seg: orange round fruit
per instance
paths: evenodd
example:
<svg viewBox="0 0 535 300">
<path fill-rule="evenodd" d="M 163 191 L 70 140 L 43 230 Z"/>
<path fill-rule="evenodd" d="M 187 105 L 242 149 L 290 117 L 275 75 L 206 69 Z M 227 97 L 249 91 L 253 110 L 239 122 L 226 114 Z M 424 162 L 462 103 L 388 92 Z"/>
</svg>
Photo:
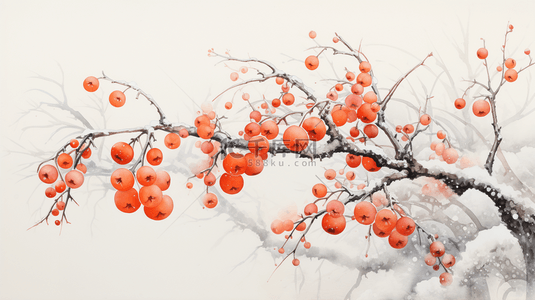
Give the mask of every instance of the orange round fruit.
<svg viewBox="0 0 535 300">
<path fill-rule="evenodd" d="M 375 220 L 376 215 L 377 211 L 375 206 L 371 203 L 367 201 L 361 201 L 355 206 L 354 211 L 354 216 L 356 221 L 364 225 L 368 225 L 372 224 Z"/>
<path fill-rule="evenodd" d="M 149 207 L 154 207 L 158 205 L 159 205 L 162 200 L 163 196 L 161 189 L 156 185 L 152 185 L 148 186 L 142 186 L 139 191 L 139 197 L 140 201 L 144 206 Z"/>
<path fill-rule="evenodd" d="M 112 106 L 117 107 L 121 107 L 125 104 L 126 98 L 124 93 L 120 91 L 116 90 L 117 91 L 113 91 L 109 96 L 109 101 Z"/>
<path fill-rule="evenodd" d="M 407 134 L 410 134 L 414 132 L 414 126 L 412 124 L 408 124 L 404 126 L 402 130 Z"/>
<path fill-rule="evenodd" d="M 244 181 L 242 176 L 240 175 L 232 175 L 228 173 L 224 173 L 220 178 L 220 186 L 223 191 L 224 192 L 228 194 L 235 194 L 239 193 L 242 189 L 244 185 Z"/>
<path fill-rule="evenodd" d="M 341 216 L 342 217 L 333 217 L 333 216 L 329 214 L 325 214 L 323 218 L 322 219 L 322 228 L 328 233 L 333 235 L 337 235 L 341 233 L 345 229 L 346 225 L 346 222 L 345 217 Z"/>
<path fill-rule="evenodd" d="M 439 276 L 440 284 L 444 286 L 449 286 L 453 282 L 453 278 L 451 274 L 452 273 L 444 272 Z"/>
<path fill-rule="evenodd" d="M 136 174 L 136 178 L 139 184 L 143 186 L 149 186 L 155 183 L 156 181 L 156 173 L 152 167 L 148 166 L 142 166 L 137 170 Z"/>
<path fill-rule="evenodd" d="M 445 252 L 445 248 L 442 242 L 438 241 L 434 241 L 430 246 L 430 253 L 435 257 L 441 257 Z"/>
<path fill-rule="evenodd" d="M 120 168 L 115 170 L 112 174 L 110 178 L 110 181 L 113 187 L 119 191 L 127 191 L 133 188 L 135 182 L 134 177 L 134 176 L 130 170 L 124 168 Z"/>
<path fill-rule="evenodd" d="M 263 122 L 260 128 L 261 130 L 261 135 L 265 136 L 268 140 L 274 139 L 278 136 L 279 130 L 277 123 L 272 120 L 268 120 L 264 122 Z"/>
<path fill-rule="evenodd" d="M 41 181 L 48 184 L 53 183 L 57 180 L 58 176 L 58 172 L 56 168 L 53 166 L 49 164 L 47 164 L 42 167 L 39 171 L 38 175 Z"/>
<path fill-rule="evenodd" d="M 79 145 L 79 141 L 76 139 L 72 139 L 69 144 L 72 148 L 77 148 Z"/>
<path fill-rule="evenodd" d="M 248 143 L 248 148 L 250 152 L 257 156 L 262 155 L 268 153 L 270 145 L 269 142 L 266 137 L 260 136 L 255 136 L 250 139 Z"/>
<path fill-rule="evenodd" d="M 332 119 L 336 126 L 342 126 L 347 123 L 348 115 L 344 110 L 340 109 L 333 109 L 331 113 L 331 115 Z"/>
<path fill-rule="evenodd" d="M 364 127 L 363 132 L 370 138 L 374 138 L 378 136 L 379 131 L 377 126 L 373 124 L 369 124 Z"/>
<path fill-rule="evenodd" d="M 367 73 L 360 73 L 357 77 L 356 82 L 364 87 L 367 87 L 371 85 L 372 83 L 372 77 Z"/>
<path fill-rule="evenodd" d="M 382 167 L 378 167 L 374 159 L 369 157 L 363 157 L 362 160 L 362 164 L 365 169 L 370 172 L 376 172 L 380 170 L 381 168 Z"/>
<path fill-rule="evenodd" d="M 282 97 L 282 101 L 286 106 L 290 106 L 291 105 L 295 102 L 295 98 L 293 94 L 291 93 L 285 93 Z"/>
<path fill-rule="evenodd" d="M 56 196 L 57 192 L 55 188 L 53 187 L 50 187 L 46 188 L 45 192 L 45 196 L 49 198 L 52 198 Z"/>
<path fill-rule="evenodd" d="M 197 128 L 197 132 L 198 136 L 204 139 L 210 139 L 214 134 L 214 129 L 209 125 L 202 124 Z"/>
<path fill-rule="evenodd" d="M 308 56 L 305 60 L 305 66 L 310 70 L 314 70 L 318 68 L 319 64 L 319 59 L 316 57 L 318 56 L 310 55 L 312 56 Z"/>
<path fill-rule="evenodd" d="M 359 64 L 359 70 L 363 73 L 365 73 L 370 72 L 371 68 L 371 64 L 369 62 L 365 61 L 364 61 Z"/>
<path fill-rule="evenodd" d="M 454 104 L 457 109 L 461 109 L 465 107 L 466 103 L 466 101 L 462 98 L 457 98 L 454 103 Z"/>
<path fill-rule="evenodd" d="M 315 184 L 312 189 L 312 192 L 315 197 L 320 198 L 325 197 L 327 193 L 327 189 L 325 185 L 320 183 L 316 184 Z"/>
<path fill-rule="evenodd" d="M 218 203 L 218 198 L 215 194 L 211 193 L 208 193 L 203 196 L 203 203 L 205 206 L 206 207 L 210 209 L 215 207 Z"/>
<path fill-rule="evenodd" d="M 84 80 L 83 85 L 84 89 L 89 92 L 95 92 L 99 87 L 99 81 L 96 77 L 90 76 Z"/>
<path fill-rule="evenodd" d="M 123 165 L 127 164 L 132 161 L 132 160 L 134 156 L 134 152 L 133 148 L 129 144 L 122 142 L 117 142 L 112 146 L 111 151 L 111 156 L 114 161 L 119 164 Z"/>
<path fill-rule="evenodd" d="M 379 228 L 378 228 L 376 223 L 373 223 L 372 228 L 373 231 L 376 236 L 382 238 L 388 237 L 391 234 L 392 230 L 383 230 Z"/>
<path fill-rule="evenodd" d="M 336 200 L 333 200 L 328 202 L 326 207 L 326 211 L 334 217 L 338 218 L 339 217 L 343 217 L 343 214 L 345 210 L 345 208 L 344 204 L 340 201 Z"/>
<path fill-rule="evenodd" d="M 235 81 L 239 78 L 239 74 L 236 72 L 232 72 L 230 75 L 230 79 L 233 81 Z"/>
<path fill-rule="evenodd" d="M 57 181 L 56 181 L 55 185 L 55 189 L 57 193 L 61 193 L 61 192 L 65 191 L 66 187 L 66 185 L 64 181 L 59 180 Z"/>
<path fill-rule="evenodd" d="M 87 148 L 82 154 L 82 158 L 87 159 L 91 156 L 92 152 L 90 148 Z"/>
<path fill-rule="evenodd" d="M 154 183 L 154 185 L 156 185 L 163 191 L 167 190 L 170 186 L 171 182 L 171 180 L 170 176 L 167 171 L 161 170 L 157 172 L 156 173 L 156 180 Z"/>
<path fill-rule="evenodd" d="M 284 233 L 284 228 L 283 223 L 280 219 L 275 219 L 271 224 L 271 228 L 272 232 L 276 234 L 281 234 L 283 231 Z"/>
<path fill-rule="evenodd" d="M 453 164 L 456 163 L 459 157 L 459 156 L 456 150 L 455 149 L 450 147 L 450 148 L 444 150 L 442 154 L 443 159 L 449 164 Z"/>
<path fill-rule="evenodd" d="M 205 154 L 210 154 L 214 149 L 214 144 L 210 141 L 205 141 L 201 143 L 201 151 Z"/>
<path fill-rule="evenodd" d="M 346 156 L 346 162 L 349 167 L 354 168 L 358 167 L 361 164 L 362 158 L 363 157 L 359 156 L 348 153 Z"/>
<path fill-rule="evenodd" d="M 167 148 L 171 149 L 175 149 L 179 147 L 181 143 L 181 140 L 179 135 L 175 133 L 168 133 L 164 139 L 164 143 Z"/>
<path fill-rule="evenodd" d="M 357 117 L 364 123 L 371 123 L 376 120 L 377 114 L 371 110 L 371 105 L 368 103 L 364 103 L 358 108 L 357 113 Z"/>
<path fill-rule="evenodd" d="M 144 212 L 147 217 L 153 220 L 157 220 L 157 221 L 165 219 L 172 213 L 174 205 L 171 197 L 167 195 L 163 195 L 162 199 L 159 204 L 153 207 L 150 207 L 144 206 Z"/>
<path fill-rule="evenodd" d="M 115 194 L 114 200 L 116 207 L 121 211 L 125 213 L 132 213 L 138 210 L 141 206 L 141 204 L 137 190 L 135 188 L 131 188 L 131 189 L 124 191 L 117 190 Z"/>
<path fill-rule="evenodd" d="M 264 163 L 262 158 L 259 156 L 252 153 L 248 153 L 243 157 L 245 157 L 246 163 L 245 172 L 248 176 L 252 176 L 257 175 L 261 173 L 264 167 Z"/>
<path fill-rule="evenodd" d="M 317 117 L 310 117 L 306 119 L 305 120 L 302 126 L 304 130 L 306 130 L 311 141 L 320 141 L 326 134 L 326 127 L 324 121 Z"/>
<path fill-rule="evenodd" d="M 394 229 L 390 234 L 388 239 L 389 243 L 393 248 L 398 249 L 404 248 L 407 245 L 408 241 L 408 237 L 404 235 L 401 234 Z"/>
<path fill-rule="evenodd" d="M 361 95 L 363 93 L 364 89 L 364 88 L 361 84 L 357 83 L 355 83 L 351 88 L 351 92 L 356 95 Z"/>
<path fill-rule="evenodd" d="M 518 76 L 518 74 L 516 70 L 512 69 L 507 69 L 509 70 L 505 71 L 504 76 L 505 80 L 509 82 L 513 82 L 517 80 Z"/>
<path fill-rule="evenodd" d="M 508 58 L 505 62 L 504 64 L 506 68 L 511 69 L 515 67 L 516 65 L 516 60 L 512 59 L 513 58 Z"/>
<path fill-rule="evenodd" d="M 146 157 L 148 163 L 153 166 L 160 165 L 163 160 L 163 154 L 161 150 L 157 148 L 152 148 L 147 152 Z"/>
<path fill-rule="evenodd" d="M 261 131 L 260 127 L 261 128 L 259 124 L 255 122 L 251 122 L 247 124 L 244 129 L 244 133 L 248 135 L 250 137 L 256 136 L 260 134 Z"/>
<path fill-rule="evenodd" d="M 399 219 L 396 224 L 396 230 L 399 234 L 407 236 L 411 235 L 414 231 L 416 227 L 414 220 L 412 218 L 404 216 Z"/>
<path fill-rule="evenodd" d="M 373 91 L 369 91 L 364 95 L 363 100 L 364 102 L 369 103 L 373 103 L 377 102 L 377 96 Z"/>
<path fill-rule="evenodd" d="M 318 212 L 318 208 L 316 204 L 314 203 L 310 203 L 306 205 L 304 209 L 304 214 L 307 216 L 314 214 Z"/>
<path fill-rule="evenodd" d="M 286 129 L 283 135 L 283 141 L 286 147 L 291 151 L 298 152 L 302 151 L 307 148 L 309 141 L 309 137 L 306 131 L 301 127 L 293 125 Z"/>
<path fill-rule="evenodd" d="M 388 231 L 392 231 L 396 226 L 397 221 L 397 217 L 395 213 L 391 210 L 386 208 L 381 210 L 376 214 L 375 222 L 378 228 L 382 230 Z"/>
<path fill-rule="evenodd" d="M 490 111 L 490 104 L 485 100 L 482 99 L 474 101 L 472 108 L 474 115 L 478 117 L 483 117 L 487 115 Z"/>
<path fill-rule="evenodd" d="M 488 50 L 484 48 L 479 48 L 477 51 L 477 56 L 479 59 L 483 59 L 487 58 L 488 54 Z"/>
<path fill-rule="evenodd" d="M 57 158 L 57 163 L 60 168 L 67 169 L 71 167 L 73 163 L 73 159 L 72 158 L 69 154 L 65 153 L 61 153 Z"/>
<path fill-rule="evenodd" d="M 332 101 L 334 101 L 338 100 L 338 93 L 335 91 L 332 90 L 327 93 L 326 97 Z"/>
<path fill-rule="evenodd" d="M 424 256 L 424 260 L 426 264 L 426 265 L 431 266 L 433 266 L 436 262 L 436 257 L 434 257 L 431 253 L 427 253 L 425 257 Z"/>
<path fill-rule="evenodd" d="M 84 174 L 87 172 L 87 166 L 82 163 L 79 163 L 76 167 L 76 169 L 80 171 Z"/>
<path fill-rule="evenodd" d="M 444 254 L 442 260 L 443 265 L 447 268 L 451 268 L 455 263 L 456 262 L 455 257 L 451 254 Z"/>
<path fill-rule="evenodd" d="M 431 121 L 431 117 L 427 114 L 425 114 L 420 117 L 420 123 L 425 126 L 429 125 Z"/>
<path fill-rule="evenodd" d="M 223 160 L 223 167 L 225 171 L 231 175 L 239 175 L 244 173 L 246 168 L 247 162 L 245 158 L 242 154 L 234 152 L 230 152 Z"/>
<path fill-rule="evenodd" d="M 74 189 L 78 188 L 82 185 L 84 181 L 84 177 L 83 173 L 77 170 L 70 170 L 65 176 L 65 182 L 67 186 Z"/>
</svg>

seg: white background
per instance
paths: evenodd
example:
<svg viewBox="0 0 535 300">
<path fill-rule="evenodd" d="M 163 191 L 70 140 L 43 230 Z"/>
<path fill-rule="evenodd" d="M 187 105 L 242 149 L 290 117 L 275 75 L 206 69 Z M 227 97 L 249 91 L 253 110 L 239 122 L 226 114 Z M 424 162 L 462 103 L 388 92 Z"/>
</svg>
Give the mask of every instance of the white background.
<svg viewBox="0 0 535 300">
<path fill-rule="evenodd" d="M 338 265 L 326 265 L 320 281 L 315 277 L 322 270 L 309 267 L 305 258 L 297 271 L 288 261 L 267 281 L 280 257 L 262 244 L 257 235 L 228 221 L 227 215 L 205 210 L 195 200 L 201 189 L 186 191 L 184 175 L 173 182 L 174 215 L 162 222 L 149 221 L 139 212 L 133 215 L 120 214 L 112 204 L 112 192 L 104 190 L 97 179 L 88 182 L 88 188 L 79 192 L 80 207 L 72 206 L 68 226 L 63 226 L 61 236 L 57 226 L 43 224 L 27 231 L 47 209 L 43 186 L 34 173 L 40 158 L 49 157 L 63 142 L 82 132 L 74 130 L 60 132 L 52 138 L 46 128 L 24 128 L 31 125 L 46 126 L 51 117 L 36 113 L 27 114 L 31 106 L 47 96 L 29 90 L 39 87 L 61 98 L 61 92 L 55 85 L 31 78 L 37 74 L 61 81 L 63 69 L 65 91 L 72 106 L 95 120 L 96 127 L 103 118 L 83 105 L 91 99 L 81 87 L 82 80 L 89 75 L 99 76 L 101 71 L 118 80 L 134 81 L 161 103 L 172 121 L 191 122 L 195 107 L 189 98 L 199 105 L 229 86 L 228 69 L 206 54 L 210 47 L 221 53 L 227 50 L 239 57 L 251 56 L 268 60 L 283 69 L 305 71 L 292 58 L 302 60 L 312 52 L 304 50 L 315 45 L 308 37 L 309 30 L 316 30 L 320 44 L 330 44 L 335 31 L 355 46 L 361 42 L 371 61 L 388 62 L 386 80 L 396 79 L 431 51 L 447 61 L 453 73 L 464 67 L 452 45 L 468 43 L 472 53 L 481 46 L 480 38 L 486 38 L 487 48 L 499 50 L 507 22 L 515 25 L 510 48 L 519 56 L 525 47 L 535 49 L 535 1 L 186 1 L 0 1 L 1 170 L 0 233 L 0 299 L 279 299 L 342 298 L 354 283 L 357 273 Z M 244 207 L 244 211 L 257 212 L 257 201 L 262 201 L 263 218 L 258 221 L 266 229 L 282 203 L 270 199 L 299 198 L 297 205 L 303 204 L 310 184 L 322 171 L 308 169 L 301 181 L 291 182 L 303 169 L 293 168 L 283 172 L 286 177 L 279 185 L 281 172 L 270 168 L 264 178 L 247 181 L 247 196 L 227 199 L 233 204 Z M 106 109 L 109 128 L 129 127 L 156 118 L 150 108 L 134 102 L 123 111 Z M 534 130 L 510 135 L 515 145 L 534 144 Z M 367 289 L 381 288 L 387 277 L 375 274 Z M 102 84 L 100 98 L 114 88 L 109 84 Z M 395 281 L 391 290 L 403 290 L 402 282 Z M 510 96 L 525 97 L 525 92 L 508 91 Z M 304 287 L 299 286 L 301 276 L 311 278 Z M 57 112 L 66 121 L 71 116 Z M 185 209 L 186 213 L 179 219 L 175 218 Z M 108 159 L 103 166 L 112 167 Z"/>
</svg>

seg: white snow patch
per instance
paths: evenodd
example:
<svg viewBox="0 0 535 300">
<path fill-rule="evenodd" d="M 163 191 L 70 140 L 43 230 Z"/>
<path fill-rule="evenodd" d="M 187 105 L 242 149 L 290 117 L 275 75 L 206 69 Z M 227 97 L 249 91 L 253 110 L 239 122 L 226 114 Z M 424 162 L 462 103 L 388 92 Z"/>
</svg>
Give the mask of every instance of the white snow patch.
<svg viewBox="0 0 535 300">
<path fill-rule="evenodd" d="M 416 285 L 415 290 L 416 295 L 415 300 L 427 300 L 431 299 L 436 300 L 463 299 L 468 299 L 468 291 L 465 287 L 460 285 L 460 278 L 456 278 L 454 274 L 452 285 L 445 287 L 441 285 L 438 276 L 442 273 L 436 272 L 437 276 L 431 278 L 420 282 Z"/>
<path fill-rule="evenodd" d="M 135 82 L 129 82 L 127 83 L 132 89 L 137 90 L 139 90 L 139 87 L 137 83 Z"/>
<path fill-rule="evenodd" d="M 516 261 L 513 257 L 523 257 L 517 240 L 503 224 L 501 224 L 480 232 L 476 238 L 466 244 L 466 249 L 462 254 L 462 258 L 458 258 L 456 265 L 453 268 L 457 275 L 463 274 L 471 269 L 476 265 L 480 266 L 486 264 L 489 260 L 494 261 L 496 256 L 509 257 L 513 263 Z M 524 268 L 523 266 L 519 266 L 517 267 Z"/>
</svg>

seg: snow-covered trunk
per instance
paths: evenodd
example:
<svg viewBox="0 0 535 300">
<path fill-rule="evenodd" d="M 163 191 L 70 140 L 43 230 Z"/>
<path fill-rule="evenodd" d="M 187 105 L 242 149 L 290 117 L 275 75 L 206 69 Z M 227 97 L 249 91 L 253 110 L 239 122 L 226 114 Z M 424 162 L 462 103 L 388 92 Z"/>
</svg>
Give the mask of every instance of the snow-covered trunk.
<svg viewBox="0 0 535 300">
<path fill-rule="evenodd" d="M 522 250 L 526 266 L 526 300 L 535 300 L 535 219 L 535 215 L 525 212 L 522 208 L 517 206 L 511 199 L 507 199 L 499 194 L 493 197 L 489 195 L 499 209 L 501 218 L 507 227 L 517 239 Z"/>
<path fill-rule="evenodd" d="M 528 233 L 518 234 L 513 231 L 513 233 L 517 238 L 522 249 L 523 254 L 526 265 L 526 300 L 535 300 L 535 243 L 534 232 L 532 231 Z M 531 224 L 531 228 L 533 229 L 534 224 Z"/>
<path fill-rule="evenodd" d="M 526 266 L 526 300 L 535 300 L 535 219 L 535 215 L 526 212 L 511 199 L 508 199 L 498 192 L 487 187 L 483 190 L 479 189 L 488 195 L 495 203 L 499 210 L 501 219 L 507 227 L 517 239 L 522 250 Z"/>
<path fill-rule="evenodd" d="M 475 189 L 485 194 L 494 202 L 500 213 L 501 220 L 517 239 L 522 250 L 526 266 L 526 299 L 531 300 L 535 300 L 535 217 L 532 206 L 523 201 L 524 199 L 516 199 L 516 196 L 509 191 L 506 196 L 497 186 L 487 183 L 481 177 L 480 180 L 458 176 L 459 174 L 454 174 L 442 171 L 436 171 L 425 168 L 417 164 L 409 171 L 415 172 L 409 176 L 429 176 L 441 180 L 449 186 L 456 194 L 461 195 L 469 189 Z"/>
<path fill-rule="evenodd" d="M 489 286 L 488 288 L 487 278 L 483 276 L 479 277 L 469 279 L 467 286 L 470 292 L 470 295 L 471 299 L 484 300 L 488 300 L 492 299 L 490 295 Z"/>
<path fill-rule="evenodd" d="M 501 194 L 498 191 L 488 187 L 483 188 L 485 189 L 478 189 L 490 197 L 499 209 L 501 219 L 507 227 L 517 239 L 522 250 L 526 266 L 526 300 L 535 300 L 535 219 L 535 215 L 525 212 L 522 207 L 517 205 L 512 199 L 509 199 Z"/>
</svg>

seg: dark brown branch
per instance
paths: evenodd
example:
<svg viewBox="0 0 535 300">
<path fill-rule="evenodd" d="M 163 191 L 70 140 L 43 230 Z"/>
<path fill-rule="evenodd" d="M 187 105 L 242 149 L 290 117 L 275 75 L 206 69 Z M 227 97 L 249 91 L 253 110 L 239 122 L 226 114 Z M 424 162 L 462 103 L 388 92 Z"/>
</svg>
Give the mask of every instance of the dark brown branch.
<svg viewBox="0 0 535 300">
<path fill-rule="evenodd" d="M 430 53 L 418 64 L 409 71 L 397 81 L 394 85 L 389 91 L 387 95 L 385 96 L 384 100 L 379 103 L 377 103 L 381 105 L 382 110 L 386 109 L 386 107 L 388 103 L 403 80 L 408 77 L 411 73 L 419 67 L 424 65 L 425 61 L 434 54 Z"/>
<path fill-rule="evenodd" d="M 241 83 L 231 86 L 214 98 L 214 100 L 221 95 L 227 91 L 234 88 L 254 82 L 262 82 L 270 78 L 274 78 L 279 77 L 283 78 L 287 81 L 293 86 L 295 86 L 305 94 L 307 99 L 317 102 L 317 99 L 312 92 L 308 87 L 304 85 L 303 81 L 297 77 L 286 73 L 277 69 L 274 65 L 266 61 L 253 58 L 249 59 L 241 59 L 233 57 L 229 55 L 225 56 L 212 51 L 211 53 L 216 56 L 224 58 L 225 60 L 243 62 L 249 63 L 250 62 L 259 63 L 267 66 L 271 69 L 272 73 L 267 75 L 259 71 L 259 74 L 263 77 L 259 79 L 251 79 Z"/>
<path fill-rule="evenodd" d="M 151 105 L 155 106 L 156 109 L 160 117 L 159 121 L 161 125 L 168 125 L 170 124 L 167 120 L 163 111 L 161 108 L 153 98 L 148 94 L 132 83 L 128 83 L 123 81 L 116 81 L 107 76 L 102 71 L 103 77 L 99 78 L 100 79 L 104 79 L 109 81 L 113 83 L 125 86 L 129 89 L 132 89 L 138 92 L 137 93 L 136 99 L 138 99 L 139 95 L 143 95 L 150 103 Z"/>
</svg>

